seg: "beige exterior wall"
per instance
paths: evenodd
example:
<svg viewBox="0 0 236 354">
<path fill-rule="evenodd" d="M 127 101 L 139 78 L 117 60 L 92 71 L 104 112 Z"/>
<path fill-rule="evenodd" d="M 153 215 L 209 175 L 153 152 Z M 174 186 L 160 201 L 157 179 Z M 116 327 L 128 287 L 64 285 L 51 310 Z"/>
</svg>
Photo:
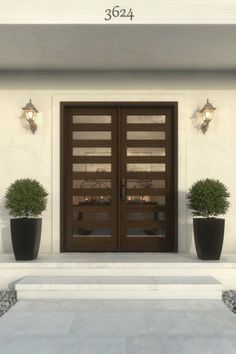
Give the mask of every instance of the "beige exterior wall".
<svg viewBox="0 0 236 354">
<path fill-rule="evenodd" d="M 59 105 L 61 101 L 177 101 L 179 105 L 179 126 L 178 130 L 179 148 L 178 164 L 179 168 L 178 184 L 179 196 L 179 252 L 194 252 L 194 245 L 192 239 L 192 226 L 191 215 L 186 206 L 185 196 L 188 188 L 197 179 L 207 177 L 218 178 L 228 186 L 231 193 L 231 207 L 226 217 L 226 229 L 223 253 L 229 253 L 236 252 L 236 218 L 234 217 L 236 209 L 236 187 L 235 183 L 236 173 L 236 121 L 235 117 L 236 105 L 236 87 L 235 74 L 231 73 L 163 73 L 159 74 L 145 73 L 134 74 L 122 73 L 111 74 L 94 73 L 77 75 L 71 74 L 10 74 L 6 73 L 0 76 L 0 96 L 1 114 L 0 147 L 1 151 L 0 166 L 0 252 L 11 252 L 9 217 L 3 206 L 3 201 L 5 190 L 14 179 L 27 177 L 36 178 L 45 185 L 49 193 L 49 201 L 47 210 L 43 213 L 43 229 L 40 253 L 59 252 L 59 149 L 60 145 L 59 136 Z M 214 118 L 206 135 L 199 133 L 195 126 L 194 114 L 198 108 L 204 105 L 208 97 L 217 108 Z M 38 127 L 37 133 L 33 135 L 24 129 L 19 118 L 22 114 L 21 107 L 26 104 L 30 97 L 40 112 L 37 119 Z"/>
</svg>

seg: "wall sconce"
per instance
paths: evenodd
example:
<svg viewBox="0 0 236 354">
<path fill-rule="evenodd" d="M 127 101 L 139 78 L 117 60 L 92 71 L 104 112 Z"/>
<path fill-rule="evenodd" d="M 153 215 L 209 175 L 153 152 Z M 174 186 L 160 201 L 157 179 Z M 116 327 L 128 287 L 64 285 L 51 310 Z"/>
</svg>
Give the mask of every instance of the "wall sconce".
<svg viewBox="0 0 236 354">
<path fill-rule="evenodd" d="M 25 107 L 22 108 L 24 112 L 24 117 L 27 121 L 30 129 L 33 134 L 36 132 L 37 128 L 37 124 L 35 123 L 35 119 L 37 115 L 38 111 L 32 103 L 30 98 L 29 104 L 28 102 Z"/>
<path fill-rule="evenodd" d="M 200 111 L 203 117 L 203 122 L 200 127 L 204 135 L 208 129 L 210 121 L 212 120 L 214 112 L 216 109 L 216 108 L 212 106 L 212 105 L 209 101 L 209 99 L 207 99 L 207 103 L 204 106 Z"/>
</svg>

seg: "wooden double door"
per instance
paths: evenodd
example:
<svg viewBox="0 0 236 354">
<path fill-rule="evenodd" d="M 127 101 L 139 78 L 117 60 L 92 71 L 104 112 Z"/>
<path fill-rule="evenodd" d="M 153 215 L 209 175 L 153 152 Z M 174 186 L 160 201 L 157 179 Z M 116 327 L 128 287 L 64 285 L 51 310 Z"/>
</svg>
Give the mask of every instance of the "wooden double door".
<svg viewBox="0 0 236 354">
<path fill-rule="evenodd" d="M 106 104 L 76 104 L 62 103 L 61 110 L 61 251 L 89 252 L 94 251 L 173 252 L 177 251 L 177 229 L 176 225 L 177 211 L 177 198 L 176 194 L 177 174 L 177 103 L 123 104 L 114 103 Z"/>
</svg>

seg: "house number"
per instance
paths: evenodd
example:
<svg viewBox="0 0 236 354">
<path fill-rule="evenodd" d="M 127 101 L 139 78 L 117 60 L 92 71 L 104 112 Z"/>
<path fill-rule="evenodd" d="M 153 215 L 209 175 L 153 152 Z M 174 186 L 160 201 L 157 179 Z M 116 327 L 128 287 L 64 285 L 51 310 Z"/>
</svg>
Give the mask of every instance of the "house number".
<svg viewBox="0 0 236 354">
<path fill-rule="evenodd" d="M 131 22 L 134 17 L 133 11 L 130 7 L 129 11 L 128 9 L 121 8 L 118 6 L 114 6 L 116 7 L 110 8 L 105 10 L 106 15 L 104 19 L 107 21 L 109 21 L 113 19 L 114 18 L 129 18 Z"/>
</svg>

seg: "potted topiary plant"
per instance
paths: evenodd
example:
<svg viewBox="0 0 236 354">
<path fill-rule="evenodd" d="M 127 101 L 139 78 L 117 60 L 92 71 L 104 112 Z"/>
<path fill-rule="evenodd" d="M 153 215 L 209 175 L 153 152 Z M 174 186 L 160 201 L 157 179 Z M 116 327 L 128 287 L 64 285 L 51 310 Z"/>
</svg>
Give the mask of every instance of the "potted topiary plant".
<svg viewBox="0 0 236 354">
<path fill-rule="evenodd" d="M 225 214 L 229 207 L 229 203 L 228 199 L 230 195 L 225 185 L 217 180 L 207 178 L 207 179 L 200 180 L 194 183 L 187 194 L 188 204 L 189 208 L 192 209 L 193 216 L 199 216 L 193 219 L 194 237 L 197 254 L 199 259 L 208 260 L 219 260 L 221 253 L 223 244 L 225 220 L 221 218 L 216 218 L 216 216 Z"/>
<path fill-rule="evenodd" d="M 5 206 L 13 217 L 10 221 L 11 229 L 11 235 L 14 253 L 16 260 L 31 260 L 37 258 L 41 236 L 42 219 L 37 217 L 46 209 L 48 193 L 38 181 L 31 179 L 19 179 L 9 186 L 5 195 Z"/>
</svg>

